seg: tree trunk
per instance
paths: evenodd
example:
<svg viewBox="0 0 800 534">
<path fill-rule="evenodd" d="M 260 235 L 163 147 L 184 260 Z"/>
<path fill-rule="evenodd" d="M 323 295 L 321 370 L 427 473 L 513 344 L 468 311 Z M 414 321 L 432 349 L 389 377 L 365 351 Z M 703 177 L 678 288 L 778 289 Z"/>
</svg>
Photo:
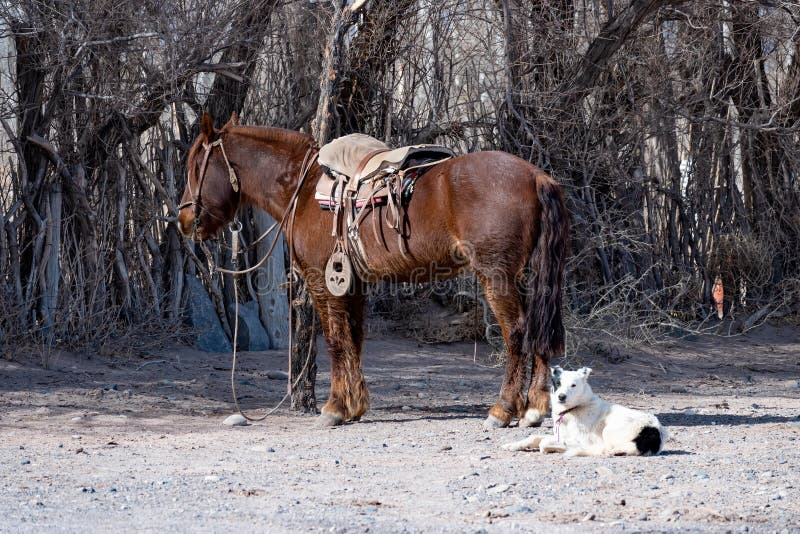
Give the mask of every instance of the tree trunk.
<svg viewBox="0 0 800 534">
<path fill-rule="evenodd" d="M 316 312 L 303 282 L 299 281 L 295 286 L 296 295 L 292 304 L 294 317 L 292 346 L 288 389 L 291 396 L 291 409 L 305 413 L 317 413 L 315 390 L 317 349 L 316 341 L 318 326 L 315 320 Z"/>
</svg>

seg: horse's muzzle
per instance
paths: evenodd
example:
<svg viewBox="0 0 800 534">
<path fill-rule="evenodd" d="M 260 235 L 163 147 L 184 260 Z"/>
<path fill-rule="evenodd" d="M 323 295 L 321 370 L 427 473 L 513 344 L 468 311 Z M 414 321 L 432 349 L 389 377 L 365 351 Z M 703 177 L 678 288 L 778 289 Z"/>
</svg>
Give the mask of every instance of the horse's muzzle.
<svg viewBox="0 0 800 534">
<path fill-rule="evenodd" d="M 179 212 L 177 221 L 181 232 L 184 236 L 188 238 L 193 237 L 194 229 L 195 219 L 194 215 L 190 212 L 190 208 L 185 208 Z"/>
</svg>

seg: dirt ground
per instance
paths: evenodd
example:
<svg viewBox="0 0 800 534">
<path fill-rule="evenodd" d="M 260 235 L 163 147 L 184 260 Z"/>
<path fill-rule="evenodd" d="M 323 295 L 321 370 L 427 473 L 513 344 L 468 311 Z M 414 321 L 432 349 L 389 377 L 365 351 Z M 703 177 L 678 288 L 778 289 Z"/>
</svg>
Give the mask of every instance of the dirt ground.
<svg viewBox="0 0 800 534">
<path fill-rule="evenodd" d="M 471 344 L 421 345 L 406 339 L 372 339 L 367 342 L 364 366 L 373 407 L 361 422 L 334 429 L 315 428 L 312 417 L 281 410 L 263 422 L 244 427 L 226 427 L 220 423 L 232 412 L 228 380 L 229 354 L 206 354 L 183 348 L 165 351 L 141 361 L 53 353 L 46 370 L 37 354 L 0 361 L 0 532 L 88 530 L 202 531 L 256 530 L 268 532 L 430 532 L 714 531 L 798 532 L 800 524 L 800 328 L 766 328 L 732 339 L 705 338 L 648 349 L 625 350 L 613 361 L 591 353 L 570 357 L 567 366 L 592 365 L 592 385 L 603 398 L 656 413 L 672 434 L 663 455 L 656 457 L 575 458 L 500 450 L 500 444 L 526 436 L 531 430 L 516 427 L 486 431 L 481 424 L 499 389 L 502 371 L 485 355 L 473 364 Z M 271 407 L 285 392 L 286 380 L 269 380 L 266 372 L 287 367 L 283 352 L 245 353 L 237 379 L 245 407 Z M 322 343 L 317 397 L 323 402 L 328 392 L 328 364 Z M 549 418 L 541 430 L 552 431 Z"/>
</svg>

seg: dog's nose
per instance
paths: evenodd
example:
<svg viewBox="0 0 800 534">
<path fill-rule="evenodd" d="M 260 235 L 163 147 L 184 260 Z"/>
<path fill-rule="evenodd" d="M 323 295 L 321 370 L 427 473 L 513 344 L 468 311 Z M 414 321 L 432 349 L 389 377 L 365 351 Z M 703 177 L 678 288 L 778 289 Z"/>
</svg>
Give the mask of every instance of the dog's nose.
<svg viewBox="0 0 800 534">
<path fill-rule="evenodd" d="M 564 402 L 565 401 L 567 396 L 563 393 L 558 395 L 558 399 L 560 402 Z"/>
</svg>

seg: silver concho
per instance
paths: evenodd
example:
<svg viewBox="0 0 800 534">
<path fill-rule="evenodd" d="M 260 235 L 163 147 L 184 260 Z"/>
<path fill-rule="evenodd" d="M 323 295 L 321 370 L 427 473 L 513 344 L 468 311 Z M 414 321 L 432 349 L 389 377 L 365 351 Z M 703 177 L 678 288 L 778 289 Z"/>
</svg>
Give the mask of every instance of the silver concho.
<svg viewBox="0 0 800 534">
<path fill-rule="evenodd" d="M 343 296 L 348 292 L 352 284 L 352 265 L 347 255 L 340 251 L 332 253 L 327 263 L 325 273 L 326 285 L 331 294 L 335 296 Z"/>
</svg>

